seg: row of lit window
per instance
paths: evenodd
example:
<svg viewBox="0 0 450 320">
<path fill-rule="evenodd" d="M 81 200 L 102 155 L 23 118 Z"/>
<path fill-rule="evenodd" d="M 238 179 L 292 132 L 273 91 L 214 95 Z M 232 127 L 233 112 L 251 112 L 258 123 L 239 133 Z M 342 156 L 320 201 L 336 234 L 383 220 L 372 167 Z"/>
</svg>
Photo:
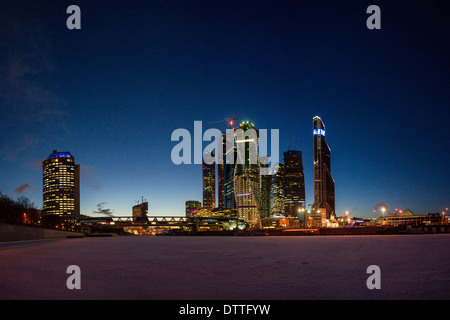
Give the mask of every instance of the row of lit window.
<svg viewBox="0 0 450 320">
<path fill-rule="evenodd" d="M 73 162 L 73 159 L 69 158 L 66 158 L 62 159 L 62 162 Z M 59 159 L 57 158 L 52 158 L 54 159 L 48 159 L 52 162 L 51 163 L 59 162 Z"/>
<path fill-rule="evenodd" d="M 64 172 L 58 171 L 54 172 L 44 172 L 43 177 L 46 178 L 62 176 L 74 176 L 76 175 L 72 172 L 70 172 L 62 171 Z"/>
</svg>

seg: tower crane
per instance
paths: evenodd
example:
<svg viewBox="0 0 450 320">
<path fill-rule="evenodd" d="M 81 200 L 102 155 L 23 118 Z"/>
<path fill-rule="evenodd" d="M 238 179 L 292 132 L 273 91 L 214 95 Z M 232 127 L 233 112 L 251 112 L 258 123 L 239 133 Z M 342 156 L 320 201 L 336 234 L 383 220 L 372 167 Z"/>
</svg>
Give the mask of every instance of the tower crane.
<svg viewBox="0 0 450 320">
<path fill-rule="evenodd" d="M 211 124 L 224 122 L 228 122 L 230 127 L 230 129 L 232 129 L 233 121 L 238 120 L 240 119 L 236 117 L 237 118 L 226 118 L 222 120 L 211 122 L 207 124 Z"/>
</svg>

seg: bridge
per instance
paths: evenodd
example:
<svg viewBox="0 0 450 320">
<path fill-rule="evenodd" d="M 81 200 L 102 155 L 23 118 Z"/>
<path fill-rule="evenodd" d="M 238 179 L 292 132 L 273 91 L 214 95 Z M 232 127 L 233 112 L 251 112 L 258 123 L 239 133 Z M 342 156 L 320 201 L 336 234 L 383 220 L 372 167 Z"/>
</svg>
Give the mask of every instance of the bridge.
<svg viewBox="0 0 450 320">
<path fill-rule="evenodd" d="M 77 219 L 76 225 L 80 230 L 89 232 L 97 230 L 114 229 L 121 229 L 135 233 L 147 233 L 151 230 L 157 229 L 162 230 L 198 231 L 215 230 L 242 230 L 247 228 L 248 226 L 242 219 L 221 217 L 195 217 L 173 216 L 160 216 L 140 217 L 121 216 L 117 217 L 94 217 L 82 219 Z"/>
</svg>

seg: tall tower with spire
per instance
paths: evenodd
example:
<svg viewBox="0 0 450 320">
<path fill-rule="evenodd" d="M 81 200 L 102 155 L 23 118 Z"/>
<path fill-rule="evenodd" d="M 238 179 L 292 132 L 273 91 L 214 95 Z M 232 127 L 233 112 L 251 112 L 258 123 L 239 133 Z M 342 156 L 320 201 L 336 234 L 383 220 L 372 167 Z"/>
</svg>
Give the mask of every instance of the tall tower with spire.
<svg viewBox="0 0 450 320">
<path fill-rule="evenodd" d="M 326 217 L 329 218 L 335 214 L 335 182 L 331 174 L 330 157 L 331 151 L 325 139 L 325 126 L 322 120 L 319 116 L 313 117 L 313 136 L 314 158 L 314 203 L 312 209 L 314 210 L 324 209 L 326 212 Z"/>
</svg>

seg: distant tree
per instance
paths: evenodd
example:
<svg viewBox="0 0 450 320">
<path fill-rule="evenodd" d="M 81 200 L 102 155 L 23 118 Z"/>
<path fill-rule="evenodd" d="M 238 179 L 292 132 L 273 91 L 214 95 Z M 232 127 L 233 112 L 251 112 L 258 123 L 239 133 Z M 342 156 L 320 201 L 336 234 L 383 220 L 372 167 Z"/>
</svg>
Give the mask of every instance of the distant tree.
<svg viewBox="0 0 450 320">
<path fill-rule="evenodd" d="M 16 201 L 10 198 L 6 195 L 0 192 L 0 222 L 7 223 L 15 223 L 13 224 L 22 223 L 33 224 L 38 222 L 40 218 L 40 212 L 28 198 L 21 195 Z"/>
<path fill-rule="evenodd" d="M 17 198 L 16 202 L 25 209 L 29 209 L 34 208 L 34 203 L 30 201 L 29 197 L 21 196 Z"/>
</svg>

